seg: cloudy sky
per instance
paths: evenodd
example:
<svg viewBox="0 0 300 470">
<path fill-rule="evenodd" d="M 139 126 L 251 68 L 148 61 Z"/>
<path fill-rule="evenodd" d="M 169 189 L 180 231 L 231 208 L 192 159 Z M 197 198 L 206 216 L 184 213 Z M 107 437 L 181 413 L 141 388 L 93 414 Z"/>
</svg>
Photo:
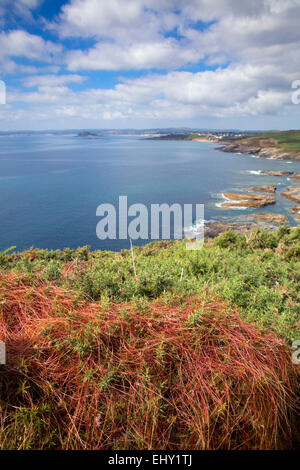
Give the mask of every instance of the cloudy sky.
<svg viewBox="0 0 300 470">
<path fill-rule="evenodd" d="M 30 0 L 0 0 L 0 79 L 6 83 L 7 103 L 0 105 L 0 130 L 96 128 L 146 128 L 184 126 L 212 128 L 273 129 L 299 128 L 300 105 L 291 104 L 292 82 L 300 79 L 300 0 Z"/>
</svg>

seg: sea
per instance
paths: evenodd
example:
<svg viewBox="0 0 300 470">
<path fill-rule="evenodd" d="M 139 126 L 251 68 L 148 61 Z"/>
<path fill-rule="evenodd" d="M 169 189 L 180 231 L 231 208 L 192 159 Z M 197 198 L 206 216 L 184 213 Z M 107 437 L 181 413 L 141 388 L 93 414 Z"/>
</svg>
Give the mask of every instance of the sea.
<svg viewBox="0 0 300 470">
<path fill-rule="evenodd" d="M 118 251 L 129 248 L 130 239 L 99 239 L 95 231 L 100 217 L 96 215 L 97 207 L 102 204 L 112 204 L 118 210 L 119 196 L 128 196 L 128 205 L 143 204 L 150 210 L 151 204 L 204 204 L 204 217 L 206 221 L 230 221 L 241 220 L 255 212 L 271 212 L 285 214 L 292 226 L 298 224 L 288 208 L 294 204 L 279 195 L 285 188 L 293 184 L 287 177 L 275 177 L 259 174 L 264 170 L 300 171 L 300 162 L 256 158 L 250 155 L 224 153 L 215 149 L 219 144 L 208 142 L 154 140 L 135 135 L 109 135 L 93 138 L 71 134 L 27 134 L 0 135 L 0 250 L 5 250 L 12 246 L 18 251 L 34 247 L 54 250 L 89 245 L 93 249 Z M 219 206 L 224 201 L 223 192 L 241 192 L 254 186 L 277 184 L 277 204 L 260 209 L 224 209 Z M 136 246 L 152 241 L 149 230 L 149 238 L 132 241 Z M 194 226 L 201 222 L 194 219 Z"/>
</svg>

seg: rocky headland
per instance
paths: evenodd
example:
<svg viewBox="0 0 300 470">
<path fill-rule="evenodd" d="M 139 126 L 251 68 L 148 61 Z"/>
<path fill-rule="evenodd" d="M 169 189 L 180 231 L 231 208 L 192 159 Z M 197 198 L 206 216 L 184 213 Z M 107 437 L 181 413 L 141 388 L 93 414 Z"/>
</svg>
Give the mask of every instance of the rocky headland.
<svg viewBox="0 0 300 470">
<path fill-rule="evenodd" d="M 272 213 L 265 213 L 261 212 L 263 213 L 258 213 L 252 214 L 249 216 L 245 216 L 248 218 L 253 218 L 261 220 L 268 222 L 274 223 L 279 225 L 288 224 L 289 224 L 287 217 L 285 215 Z"/>
<path fill-rule="evenodd" d="M 274 185 L 266 185 L 264 186 L 253 187 L 248 191 L 254 192 L 258 192 L 274 194 L 276 190 L 276 186 Z"/>
<path fill-rule="evenodd" d="M 246 234 L 251 232 L 256 229 L 267 229 L 273 232 L 277 230 L 278 226 L 272 223 L 265 222 L 261 221 L 255 222 L 252 221 L 234 222 L 210 221 L 205 223 L 205 227 L 204 229 L 205 233 L 205 237 L 212 238 L 216 237 L 226 231 L 230 230 L 240 235 Z"/>
<path fill-rule="evenodd" d="M 220 147 L 217 147 L 216 150 L 217 150 L 229 153 L 237 153 L 242 154 L 253 155 L 260 158 L 266 158 L 288 160 L 296 159 L 299 160 L 300 158 L 300 154 L 298 153 L 286 152 L 275 146 L 268 146 L 263 142 L 261 146 L 251 145 L 246 143 L 233 141 L 229 141 Z"/>
<path fill-rule="evenodd" d="M 228 201 L 222 202 L 221 207 L 225 208 L 238 207 L 261 208 L 269 204 L 275 204 L 276 201 L 274 197 L 268 196 L 262 194 L 228 193 L 224 193 L 223 195 Z"/>
<path fill-rule="evenodd" d="M 300 131 L 280 131 L 275 132 L 255 134 L 247 133 L 243 135 L 216 135 L 212 133 L 188 132 L 190 133 L 172 133 L 151 137 L 162 140 L 186 140 L 218 142 L 220 145 L 216 149 L 222 152 L 252 155 L 261 158 L 265 158 L 277 160 L 300 160 Z M 276 203 L 275 192 L 276 194 L 276 185 L 270 184 L 271 185 L 256 186 L 244 189 L 242 193 L 223 193 L 223 197 L 227 200 L 217 205 L 223 209 L 262 208 L 268 205 L 272 205 Z M 226 230 L 233 230 L 243 234 L 245 230 L 257 228 L 270 228 L 270 224 L 276 226 L 289 223 L 287 218 L 284 214 L 270 213 L 259 213 L 255 214 L 251 214 L 252 221 L 231 223 L 221 222 L 214 222 L 209 225 L 208 236 L 213 232 L 221 233 Z M 258 170 L 254 173 L 276 177 L 287 177 L 291 181 L 300 181 L 300 172 L 276 170 Z M 300 203 L 300 185 L 290 187 L 283 191 L 280 195 L 296 203 Z M 300 221 L 300 214 L 298 210 L 299 206 L 290 209 L 298 221 Z"/>
</svg>

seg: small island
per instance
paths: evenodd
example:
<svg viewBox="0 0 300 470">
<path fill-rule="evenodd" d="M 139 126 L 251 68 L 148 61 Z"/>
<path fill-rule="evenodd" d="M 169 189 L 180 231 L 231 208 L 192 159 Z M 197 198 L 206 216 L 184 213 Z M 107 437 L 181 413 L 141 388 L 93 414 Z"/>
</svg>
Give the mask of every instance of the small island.
<svg viewBox="0 0 300 470">
<path fill-rule="evenodd" d="M 87 131 L 80 131 L 77 135 L 77 137 L 92 138 L 98 138 L 102 137 L 102 136 L 96 133 L 91 132 Z"/>
</svg>

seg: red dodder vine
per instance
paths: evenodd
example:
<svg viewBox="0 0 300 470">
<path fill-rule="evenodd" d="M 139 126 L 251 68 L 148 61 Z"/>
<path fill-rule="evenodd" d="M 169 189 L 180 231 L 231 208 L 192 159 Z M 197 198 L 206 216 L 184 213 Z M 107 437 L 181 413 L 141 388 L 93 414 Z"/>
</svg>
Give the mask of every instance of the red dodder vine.
<svg viewBox="0 0 300 470">
<path fill-rule="evenodd" d="M 173 303 L 165 304 L 162 300 L 124 303 L 89 303 L 77 300 L 75 295 L 51 283 L 10 272 L 0 275 L 0 339 L 7 344 L 7 365 L 0 367 L 0 448 L 32 449 L 273 449 L 288 447 L 291 437 L 290 420 L 296 376 L 289 352 L 284 341 L 243 321 L 237 312 L 215 297 L 189 297 L 183 304 Z"/>
</svg>

